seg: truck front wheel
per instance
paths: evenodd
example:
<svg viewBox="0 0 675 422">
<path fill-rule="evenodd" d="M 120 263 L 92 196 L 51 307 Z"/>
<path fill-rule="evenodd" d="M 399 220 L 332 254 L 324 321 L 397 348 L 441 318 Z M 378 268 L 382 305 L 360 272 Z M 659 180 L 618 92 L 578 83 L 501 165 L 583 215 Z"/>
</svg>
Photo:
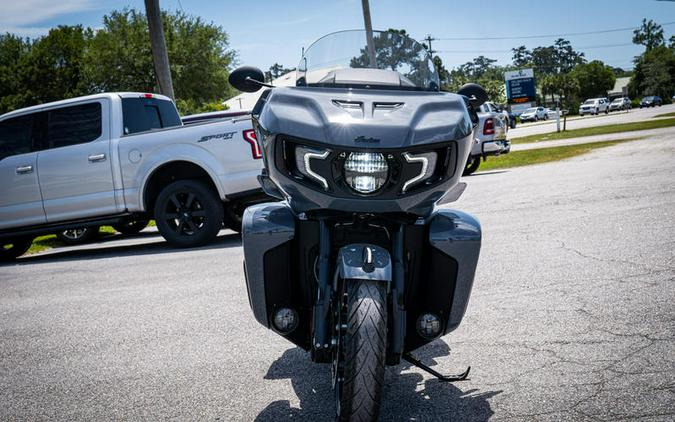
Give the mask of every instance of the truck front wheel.
<svg viewBox="0 0 675 422">
<path fill-rule="evenodd" d="M 214 240 L 223 224 L 223 205 L 217 195 L 205 184 L 196 180 L 180 180 L 167 185 L 160 193 L 156 201 L 154 211 L 157 228 L 162 236 L 171 244 L 178 247 L 191 247 L 203 245 Z"/>
</svg>

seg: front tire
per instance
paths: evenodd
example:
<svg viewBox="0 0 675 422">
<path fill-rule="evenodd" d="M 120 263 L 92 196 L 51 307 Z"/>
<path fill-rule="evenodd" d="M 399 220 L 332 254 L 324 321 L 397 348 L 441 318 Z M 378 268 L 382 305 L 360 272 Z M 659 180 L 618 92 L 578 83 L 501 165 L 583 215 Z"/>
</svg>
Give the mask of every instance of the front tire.
<svg viewBox="0 0 675 422">
<path fill-rule="evenodd" d="M 0 243 L 0 262 L 9 262 L 22 255 L 29 249 L 32 243 L 33 239 L 31 238 L 19 238 L 17 239 L 12 239 L 2 240 Z"/>
<path fill-rule="evenodd" d="M 203 245 L 214 240 L 222 227 L 223 221 L 223 205 L 217 195 L 205 184 L 197 180 L 179 180 L 168 185 L 162 190 L 157 199 L 154 212 L 157 227 L 161 235 L 172 245 L 178 247 L 193 247 Z"/>
<path fill-rule="evenodd" d="M 379 415 L 385 371 L 387 328 L 387 285 L 381 281 L 363 280 L 349 280 L 347 288 L 347 329 L 340 342 L 341 354 L 344 358 L 342 380 L 338 386 L 337 415 L 339 421 L 376 421 Z"/>
</svg>

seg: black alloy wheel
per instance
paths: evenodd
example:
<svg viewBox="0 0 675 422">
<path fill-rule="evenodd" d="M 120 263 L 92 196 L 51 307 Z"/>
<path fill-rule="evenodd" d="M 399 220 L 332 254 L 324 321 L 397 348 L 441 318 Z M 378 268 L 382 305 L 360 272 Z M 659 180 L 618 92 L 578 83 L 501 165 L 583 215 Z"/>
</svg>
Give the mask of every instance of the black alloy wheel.
<svg viewBox="0 0 675 422">
<path fill-rule="evenodd" d="M 22 255 L 29 249 L 32 243 L 33 238 L 18 238 L 16 239 L 8 239 L 0 241 L 0 262 L 9 262 Z"/>
<path fill-rule="evenodd" d="M 158 196 L 155 206 L 155 218 L 158 229 L 164 238 L 173 245 L 179 247 L 190 247 L 202 245 L 214 240 L 222 227 L 223 221 L 223 205 L 217 195 L 205 183 L 195 180 L 178 180 L 165 187 Z"/>
</svg>

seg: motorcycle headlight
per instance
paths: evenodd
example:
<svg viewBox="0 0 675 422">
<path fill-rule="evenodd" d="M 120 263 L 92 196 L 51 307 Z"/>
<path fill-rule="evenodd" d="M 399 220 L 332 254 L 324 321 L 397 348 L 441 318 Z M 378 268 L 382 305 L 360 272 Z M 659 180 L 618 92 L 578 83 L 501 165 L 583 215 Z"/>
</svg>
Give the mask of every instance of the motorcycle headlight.
<svg viewBox="0 0 675 422">
<path fill-rule="evenodd" d="M 354 152 L 349 154 L 344 163 L 344 176 L 349 186 L 356 191 L 360 193 L 373 193 L 382 187 L 386 181 L 388 176 L 388 165 L 384 157 L 381 153 L 359 152 Z"/>
<path fill-rule="evenodd" d="M 437 155 L 436 152 L 429 152 L 418 154 L 404 153 L 403 156 L 408 163 L 417 163 L 421 164 L 419 173 L 405 182 L 402 188 L 402 193 L 404 193 L 410 188 L 430 178 L 434 173 L 436 166 Z"/>
<path fill-rule="evenodd" d="M 320 183 L 325 190 L 328 190 L 329 186 L 327 180 L 322 176 L 313 170 L 311 165 L 312 161 L 316 159 L 325 160 L 331 152 L 327 150 L 321 150 L 299 146 L 295 150 L 295 154 L 296 168 L 301 174 L 310 178 Z"/>
</svg>

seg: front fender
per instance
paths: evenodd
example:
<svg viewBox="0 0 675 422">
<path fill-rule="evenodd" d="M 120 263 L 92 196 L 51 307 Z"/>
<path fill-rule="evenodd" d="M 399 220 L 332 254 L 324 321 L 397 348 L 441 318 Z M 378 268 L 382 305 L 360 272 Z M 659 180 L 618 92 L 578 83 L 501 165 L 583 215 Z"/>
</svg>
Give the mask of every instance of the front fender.
<svg viewBox="0 0 675 422">
<path fill-rule="evenodd" d="M 346 280 L 348 279 L 371 280 L 391 282 L 392 278 L 392 266 L 390 254 L 387 250 L 378 246 L 367 244 L 351 244 L 340 248 L 337 260 L 337 269 L 341 278 Z"/>
<path fill-rule="evenodd" d="M 227 193 L 219 181 L 218 174 L 224 173 L 221 163 L 214 157 L 212 153 L 199 146 L 191 144 L 173 144 L 156 149 L 146 155 L 136 168 L 132 186 L 137 187 L 138 191 L 134 195 L 137 201 L 135 205 L 138 210 L 145 211 L 145 196 L 147 184 L 151 179 L 157 169 L 167 164 L 180 161 L 189 162 L 203 169 L 210 177 L 217 189 L 221 199 L 224 199 Z M 127 206 L 129 210 L 134 210 L 133 203 L 128 202 Z M 125 183 L 125 191 L 130 190 L 134 188 L 127 189 Z"/>
</svg>

